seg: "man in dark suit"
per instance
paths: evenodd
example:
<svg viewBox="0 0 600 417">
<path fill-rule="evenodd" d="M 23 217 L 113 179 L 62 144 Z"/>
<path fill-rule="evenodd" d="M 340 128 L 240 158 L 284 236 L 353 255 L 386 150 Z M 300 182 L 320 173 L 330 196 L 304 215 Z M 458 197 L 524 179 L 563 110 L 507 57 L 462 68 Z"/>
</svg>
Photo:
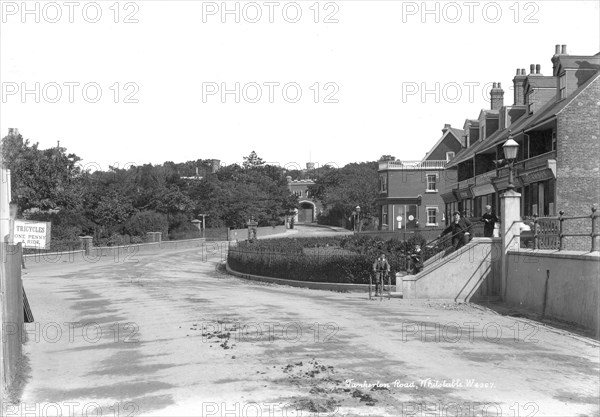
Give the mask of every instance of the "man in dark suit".
<svg viewBox="0 0 600 417">
<path fill-rule="evenodd" d="M 493 237 L 493 235 L 495 224 L 498 220 L 497 216 L 492 212 L 492 208 L 490 205 L 486 205 L 486 213 L 483 214 L 481 220 L 484 224 L 484 237 Z"/>
<path fill-rule="evenodd" d="M 449 226 L 441 233 L 440 237 L 450 233 L 452 237 L 452 245 L 455 251 L 467 243 L 470 237 L 470 233 L 469 228 L 473 224 L 465 217 L 461 217 L 460 211 L 455 211 L 453 214 L 453 219 Z"/>
</svg>

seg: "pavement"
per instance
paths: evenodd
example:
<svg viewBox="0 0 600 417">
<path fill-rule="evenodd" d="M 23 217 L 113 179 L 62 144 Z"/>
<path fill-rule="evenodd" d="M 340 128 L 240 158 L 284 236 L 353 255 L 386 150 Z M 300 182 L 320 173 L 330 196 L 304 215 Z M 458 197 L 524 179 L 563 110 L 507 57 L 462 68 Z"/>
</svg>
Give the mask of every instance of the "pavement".
<svg viewBox="0 0 600 417">
<path fill-rule="evenodd" d="M 251 282 L 228 275 L 219 269 L 226 247 L 213 252 L 209 257 L 199 247 L 182 251 L 141 254 L 129 259 L 104 258 L 95 263 L 57 261 L 30 265 L 23 281 L 37 322 L 27 325 L 28 340 L 24 347 L 28 364 L 20 400 L 13 405 L 3 404 L 3 416 L 44 415 L 218 416 L 404 416 L 445 415 L 492 416 L 600 416 L 598 401 L 600 363 L 598 342 L 521 319 L 506 317 L 476 305 L 394 299 L 369 301 L 366 294 L 337 293 Z"/>
</svg>

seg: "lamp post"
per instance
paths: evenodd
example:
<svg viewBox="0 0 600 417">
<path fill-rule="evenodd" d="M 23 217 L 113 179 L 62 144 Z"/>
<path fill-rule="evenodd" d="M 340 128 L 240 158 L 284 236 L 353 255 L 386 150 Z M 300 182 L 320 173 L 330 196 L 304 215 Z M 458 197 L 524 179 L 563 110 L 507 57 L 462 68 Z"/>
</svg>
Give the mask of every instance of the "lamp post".
<svg viewBox="0 0 600 417">
<path fill-rule="evenodd" d="M 503 148 L 505 157 L 508 162 L 509 174 L 507 190 L 514 190 L 515 187 L 514 182 L 514 163 L 516 159 L 519 146 L 519 144 L 514 140 L 512 135 L 509 130 L 509 135 L 508 140 L 504 143 Z"/>
<path fill-rule="evenodd" d="M 360 206 L 357 205 L 355 208 L 356 216 L 355 224 L 355 228 L 357 232 L 360 232 L 360 210 L 361 210 Z"/>
</svg>

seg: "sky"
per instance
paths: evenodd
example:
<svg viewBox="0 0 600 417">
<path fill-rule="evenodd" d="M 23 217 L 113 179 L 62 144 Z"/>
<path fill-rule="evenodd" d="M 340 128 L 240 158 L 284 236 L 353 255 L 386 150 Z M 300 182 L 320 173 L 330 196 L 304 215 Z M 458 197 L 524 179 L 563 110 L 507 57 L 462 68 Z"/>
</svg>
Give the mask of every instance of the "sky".
<svg viewBox="0 0 600 417">
<path fill-rule="evenodd" d="M 5 136 L 9 128 L 18 128 L 24 137 L 44 148 L 60 145 L 84 159 L 83 163 L 95 169 L 126 165 L 215 158 L 226 164 L 239 162 L 253 150 L 267 162 L 290 168 L 302 167 L 310 160 L 318 166 L 377 160 L 381 155 L 393 155 L 402 160 L 420 160 L 441 135 L 445 123 L 461 129 L 466 118 L 477 118 L 482 108 L 489 108 L 489 91 L 492 82 L 500 82 L 505 92 L 505 104 L 513 104 L 512 80 L 517 69 L 540 63 L 543 75 L 552 75 L 551 58 L 557 44 L 567 44 L 568 54 L 593 55 L 600 51 L 600 1 L 359 1 L 194 1 L 26 1 L 1 1 L 0 6 L 0 135 Z"/>
</svg>

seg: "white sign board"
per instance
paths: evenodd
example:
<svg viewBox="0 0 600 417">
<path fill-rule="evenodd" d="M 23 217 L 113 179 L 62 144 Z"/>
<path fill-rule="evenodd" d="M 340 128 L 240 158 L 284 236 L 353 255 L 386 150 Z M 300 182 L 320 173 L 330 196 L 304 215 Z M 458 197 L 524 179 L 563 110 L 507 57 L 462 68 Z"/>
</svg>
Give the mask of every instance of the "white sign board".
<svg viewBox="0 0 600 417">
<path fill-rule="evenodd" d="M 51 222 L 40 222 L 20 220 L 14 220 L 14 242 L 15 244 L 20 242 L 24 248 L 29 248 L 50 249 L 50 244 Z"/>
</svg>

